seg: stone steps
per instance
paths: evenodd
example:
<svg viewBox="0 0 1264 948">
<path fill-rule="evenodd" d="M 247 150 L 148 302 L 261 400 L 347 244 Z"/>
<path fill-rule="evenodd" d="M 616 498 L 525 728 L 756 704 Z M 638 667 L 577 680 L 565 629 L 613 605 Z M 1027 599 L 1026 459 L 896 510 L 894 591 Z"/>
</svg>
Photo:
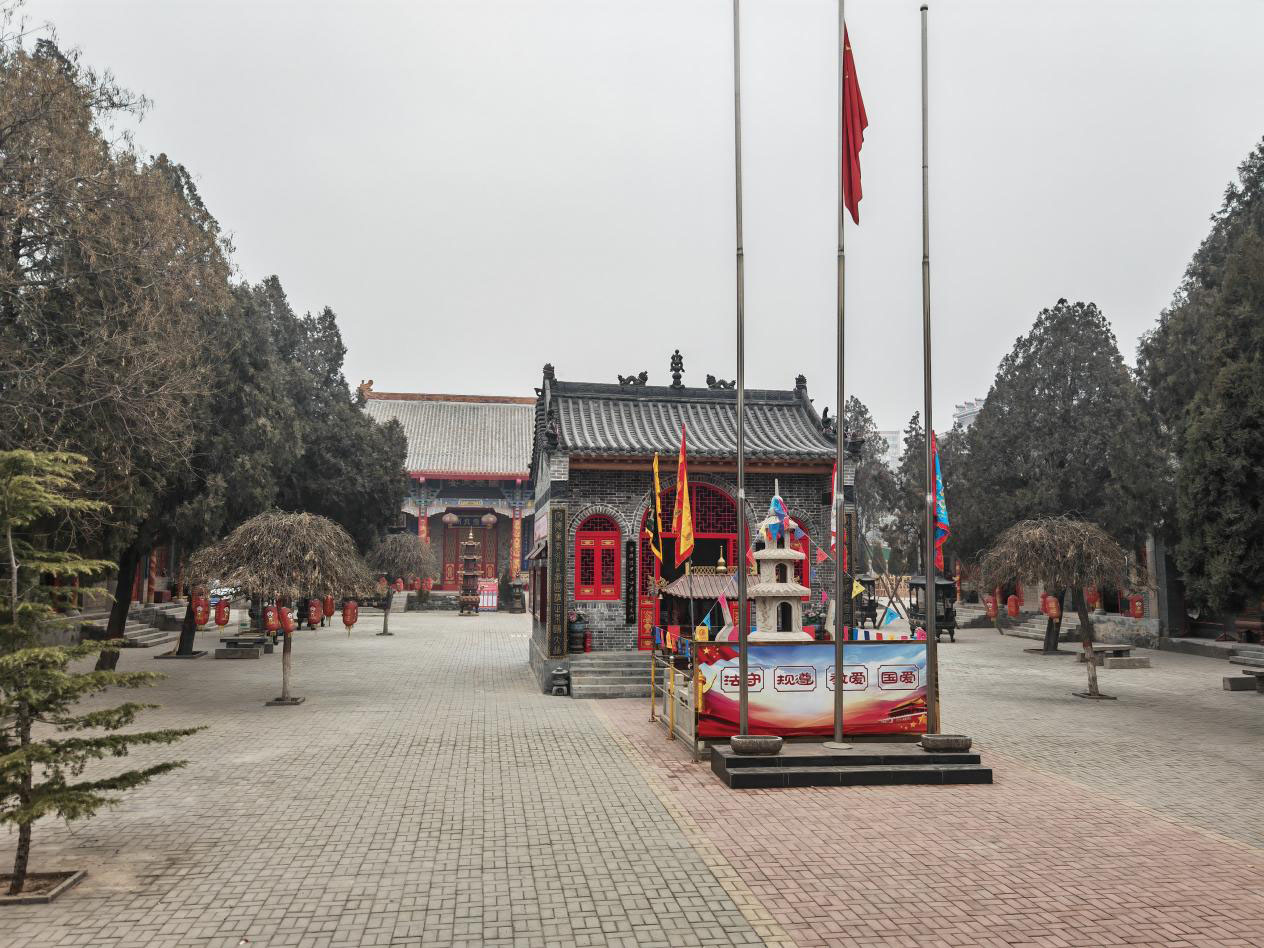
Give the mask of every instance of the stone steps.
<svg viewBox="0 0 1264 948">
<path fill-rule="evenodd" d="M 713 745 L 711 760 L 712 771 L 731 789 L 749 789 L 797 786 L 842 786 L 984 784 L 992 783 L 992 769 L 982 765 L 978 754 L 969 752 L 927 752 L 913 744 L 858 744 L 845 751 L 828 751 L 820 744 L 786 744 L 780 754 L 770 757 L 735 755 L 728 745 Z"/>
<path fill-rule="evenodd" d="M 648 697 L 650 693 L 649 676 L 649 652 L 632 652 L 596 653 L 580 653 L 570 660 L 571 684 L 571 695 L 575 698 L 603 698 Z"/>
<path fill-rule="evenodd" d="M 582 699 L 627 698 L 638 697 L 648 698 L 650 693 L 648 681 L 637 684 L 608 684 L 603 682 L 590 684 L 579 684 L 572 680 L 571 691 L 571 698 Z"/>
</svg>

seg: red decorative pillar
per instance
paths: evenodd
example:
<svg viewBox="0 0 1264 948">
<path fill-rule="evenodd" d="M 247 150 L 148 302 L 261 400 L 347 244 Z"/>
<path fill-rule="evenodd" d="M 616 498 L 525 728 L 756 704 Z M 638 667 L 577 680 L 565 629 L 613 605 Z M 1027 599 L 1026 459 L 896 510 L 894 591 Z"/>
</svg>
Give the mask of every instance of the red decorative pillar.
<svg viewBox="0 0 1264 948">
<path fill-rule="evenodd" d="M 513 509 L 509 573 L 511 580 L 518 577 L 522 551 L 522 509 L 520 505 L 515 505 Z"/>
</svg>

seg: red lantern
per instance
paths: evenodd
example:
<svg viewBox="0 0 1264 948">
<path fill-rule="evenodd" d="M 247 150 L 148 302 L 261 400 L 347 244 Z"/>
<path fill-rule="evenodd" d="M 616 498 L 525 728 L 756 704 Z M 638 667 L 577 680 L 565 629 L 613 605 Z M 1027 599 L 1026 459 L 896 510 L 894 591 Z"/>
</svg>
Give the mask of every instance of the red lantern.
<svg viewBox="0 0 1264 948">
<path fill-rule="evenodd" d="M 326 619 L 331 618 L 335 612 L 335 601 L 333 595 L 326 595 L 323 600 L 323 614 Z"/>
<path fill-rule="evenodd" d="M 1007 599 L 1006 607 L 1008 615 L 1012 618 L 1018 617 L 1020 611 L 1019 608 L 1019 601 L 1016 595 L 1011 594 Z"/>
<path fill-rule="evenodd" d="M 1087 606 L 1091 609 L 1096 609 L 1100 601 L 1100 594 L 1097 587 L 1093 586 L 1085 590 L 1085 599 Z"/>
<path fill-rule="evenodd" d="M 293 632 L 294 628 L 294 620 L 290 609 L 285 607 L 279 608 L 279 616 L 280 626 L 287 635 Z"/>
<path fill-rule="evenodd" d="M 318 625 L 321 620 L 323 613 L 322 607 L 320 601 L 316 599 L 311 599 L 308 604 L 307 615 L 308 625 L 313 628 Z"/>
<path fill-rule="evenodd" d="M 348 600 L 344 602 L 342 609 L 342 620 L 349 633 L 351 628 L 356 622 L 358 618 L 358 603 L 354 600 Z"/>
<path fill-rule="evenodd" d="M 1047 601 L 1047 616 L 1054 621 L 1058 621 L 1061 617 L 1061 601 L 1056 597 L 1050 596 Z"/>
<path fill-rule="evenodd" d="M 403 592 L 405 588 L 405 584 L 402 578 L 397 578 L 393 585 L 394 591 L 398 593 L 399 592 Z"/>
<path fill-rule="evenodd" d="M 273 606 L 266 606 L 264 609 L 264 628 L 269 632 L 275 633 L 281 628 L 277 607 Z"/>
<path fill-rule="evenodd" d="M 986 595 L 984 599 L 985 608 L 987 616 L 990 620 L 996 620 L 998 612 L 996 596 L 991 595 Z"/>
<path fill-rule="evenodd" d="M 417 577 L 413 577 L 410 583 L 409 588 L 413 591 L 420 591 L 421 587 L 421 580 Z"/>
<path fill-rule="evenodd" d="M 214 619 L 216 625 L 222 627 L 228 624 L 230 617 L 230 602 L 226 599 L 221 599 L 216 603 Z"/>
<path fill-rule="evenodd" d="M 1144 600 L 1143 595 L 1135 594 L 1130 597 L 1131 614 L 1133 618 L 1140 619 L 1145 616 Z"/>
<path fill-rule="evenodd" d="M 209 620 L 210 612 L 209 601 L 200 595 L 193 598 L 193 608 L 195 625 L 200 627 L 206 624 Z"/>
<path fill-rule="evenodd" d="M 1048 602 L 1050 598 L 1049 594 L 1045 591 L 1042 591 L 1040 597 L 1040 613 L 1048 615 Z"/>
</svg>

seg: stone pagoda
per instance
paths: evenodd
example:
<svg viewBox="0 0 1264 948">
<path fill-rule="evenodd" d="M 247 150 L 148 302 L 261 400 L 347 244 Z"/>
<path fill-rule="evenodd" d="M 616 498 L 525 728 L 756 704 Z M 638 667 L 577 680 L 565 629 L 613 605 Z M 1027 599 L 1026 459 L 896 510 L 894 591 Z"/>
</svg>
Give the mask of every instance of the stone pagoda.
<svg viewBox="0 0 1264 948">
<path fill-rule="evenodd" d="M 766 546 L 753 554 L 757 571 L 756 581 L 748 589 L 748 595 L 754 601 L 755 629 L 749 636 L 748 641 L 754 643 L 801 642 L 808 637 L 802 626 L 802 599 L 810 594 L 810 590 L 796 581 L 798 566 L 804 559 L 804 553 L 787 544 L 787 536 L 800 531 L 798 525 L 785 514 L 785 506 L 775 494 L 768 517 L 758 526 Z"/>
</svg>

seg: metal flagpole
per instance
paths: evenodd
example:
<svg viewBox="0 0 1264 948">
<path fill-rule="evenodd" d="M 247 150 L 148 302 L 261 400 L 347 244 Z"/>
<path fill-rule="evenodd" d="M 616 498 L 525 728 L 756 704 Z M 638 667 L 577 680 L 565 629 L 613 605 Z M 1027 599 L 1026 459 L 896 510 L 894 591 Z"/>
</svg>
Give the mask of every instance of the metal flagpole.
<svg viewBox="0 0 1264 948">
<path fill-rule="evenodd" d="M 844 633 L 843 610 L 850 590 L 844 591 L 845 507 L 844 486 L 844 335 L 845 313 L 845 260 L 844 237 L 845 198 L 842 173 L 843 163 L 846 159 L 844 140 L 845 134 L 844 100 L 845 86 L 845 1 L 839 0 L 837 47 L 839 51 L 838 146 L 839 161 L 836 167 L 838 184 L 837 261 L 837 314 L 836 337 L 837 348 L 836 435 L 836 471 L 834 488 L 835 556 L 834 627 L 835 653 L 834 724 L 833 744 L 843 743 L 844 676 Z"/>
<path fill-rule="evenodd" d="M 745 391 L 744 368 L 744 265 L 742 197 L 740 69 L 740 0 L 733 1 L 735 176 L 736 264 L 736 351 L 737 527 L 739 548 L 746 538 L 746 522 L 744 416 Z M 739 719 L 738 734 L 749 734 L 748 695 L 748 656 L 749 612 L 747 597 L 747 569 L 745 551 L 741 551 L 738 567 L 738 591 Z"/>
<path fill-rule="evenodd" d="M 922 278 L 924 357 L 924 399 L 926 479 L 925 514 L 925 541 L 924 548 L 926 589 L 927 681 L 927 731 L 935 734 L 939 730 L 936 617 L 937 593 L 934 545 L 936 485 L 932 454 L 932 373 L 929 239 L 928 126 L 927 4 L 920 7 L 921 19 L 921 83 L 922 173 Z"/>
</svg>

